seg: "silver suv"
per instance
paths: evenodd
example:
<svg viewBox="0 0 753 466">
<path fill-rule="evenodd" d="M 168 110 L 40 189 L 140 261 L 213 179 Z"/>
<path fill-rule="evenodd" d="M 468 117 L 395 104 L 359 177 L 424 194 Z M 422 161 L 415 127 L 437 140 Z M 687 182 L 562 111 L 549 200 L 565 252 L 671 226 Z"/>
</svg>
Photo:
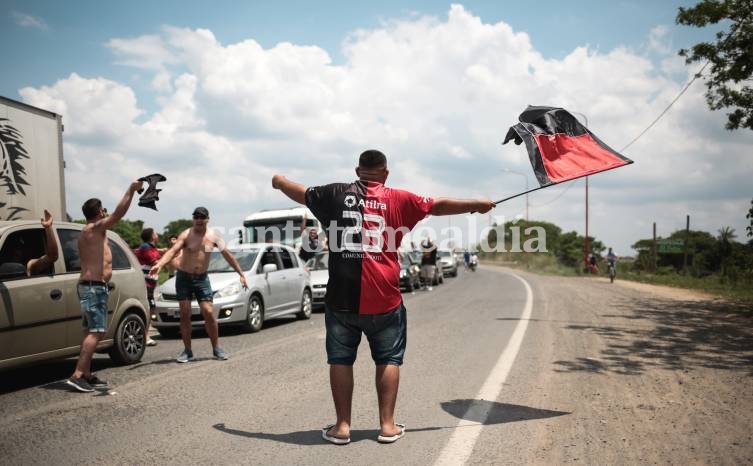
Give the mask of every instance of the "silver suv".
<svg viewBox="0 0 753 466">
<path fill-rule="evenodd" d="M 73 223 L 57 223 L 53 225 L 60 255 L 51 269 L 42 274 L 27 277 L 25 264 L 31 259 L 42 256 L 45 251 L 45 235 L 39 221 L 0 221 L 0 370 L 41 361 L 78 355 L 83 334 L 81 311 L 77 294 L 80 264 L 77 242 L 84 225 Z M 145 325 L 148 307 L 144 279 L 137 260 L 128 246 L 116 233 L 108 231 L 107 235 L 113 258 L 113 275 L 109 284 L 110 294 L 108 304 L 108 330 L 97 348 L 98 352 L 109 352 L 110 357 L 118 364 L 132 364 L 141 360 L 145 349 Z"/>
</svg>

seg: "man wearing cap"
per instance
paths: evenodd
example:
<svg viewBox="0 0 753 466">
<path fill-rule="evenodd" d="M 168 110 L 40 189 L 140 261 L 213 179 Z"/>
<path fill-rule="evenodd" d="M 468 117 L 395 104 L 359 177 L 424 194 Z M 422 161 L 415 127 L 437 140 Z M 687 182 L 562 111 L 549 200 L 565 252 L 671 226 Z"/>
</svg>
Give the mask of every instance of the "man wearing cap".
<svg viewBox="0 0 753 466">
<path fill-rule="evenodd" d="M 228 354 L 218 345 L 218 324 L 213 312 L 213 294 L 207 272 L 212 249 L 217 248 L 228 263 L 239 275 L 241 284 L 247 289 L 246 278 L 235 257 L 228 251 L 222 238 L 216 231 L 207 228 L 209 213 L 205 207 L 197 207 L 193 212 L 193 226 L 182 232 L 174 244 L 150 270 L 150 275 L 156 276 L 164 265 L 169 263 L 177 253 L 181 255 L 175 277 L 176 293 L 180 308 L 180 322 L 181 334 L 184 344 L 184 351 L 178 356 L 177 362 L 184 363 L 194 359 L 191 344 L 191 299 L 196 298 L 205 323 L 205 328 L 211 342 L 215 359 L 222 360 L 228 359 Z"/>
<path fill-rule="evenodd" d="M 353 366 L 362 333 L 367 335 L 376 370 L 376 380 L 381 428 L 377 440 L 382 443 L 393 443 L 405 434 L 405 425 L 395 423 L 394 412 L 399 383 L 400 370 L 406 346 L 406 310 L 402 301 L 399 285 L 400 269 L 397 250 L 405 234 L 427 215 L 451 215 L 476 211 L 484 214 L 494 207 L 494 202 L 484 199 L 455 199 L 422 197 L 406 191 L 389 188 L 384 185 L 389 174 L 386 158 L 379 150 L 369 150 L 361 153 L 356 173 L 359 179 L 351 183 L 338 183 L 307 188 L 280 175 L 272 177 L 272 187 L 280 190 L 291 199 L 308 207 L 325 227 L 329 245 L 329 278 L 325 299 L 326 348 L 330 372 L 330 382 L 337 420 L 322 429 L 323 439 L 335 444 L 350 443 L 351 406 L 353 387 Z"/>
</svg>

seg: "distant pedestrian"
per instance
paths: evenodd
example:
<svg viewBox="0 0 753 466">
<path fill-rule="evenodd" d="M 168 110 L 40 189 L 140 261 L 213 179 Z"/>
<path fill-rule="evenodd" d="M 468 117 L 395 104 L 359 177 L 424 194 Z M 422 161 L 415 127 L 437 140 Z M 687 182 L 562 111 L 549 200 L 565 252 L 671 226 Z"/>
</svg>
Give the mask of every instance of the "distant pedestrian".
<svg viewBox="0 0 753 466">
<path fill-rule="evenodd" d="M 146 333 L 147 337 L 146 346 L 156 346 L 158 342 L 149 337 L 149 333 L 151 317 L 155 312 L 156 304 L 154 298 L 154 293 L 155 289 L 158 284 L 158 277 L 150 275 L 151 268 L 161 257 L 166 250 L 157 248 L 156 244 L 158 240 L 158 236 L 156 232 L 153 228 L 144 228 L 141 233 L 142 245 L 134 251 L 136 256 L 139 261 L 144 276 L 147 293 L 148 302 L 150 307 L 150 317 L 147 321 L 146 328 Z"/>
<path fill-rule="evenodd" d="M 213 350 L 214 359 L 227 360 L 229 355 L 219 346 L 218 335 L 218 323 L 213 311 L 213 291 L 207 274 L 211 253 L 215 248 L 219 250 L 226 261 L 240 276 L 240 281 L 244 289 L 248 288 L 246 278 L 235 257 L 227 249 L 224 241 L 217 231 L 208 228 L 209 212 L 205 207 L 197 207 L 193 213 L 193 225 L 181 233 L 175 243 L 150 270 L 150 275 L 157 276 L 161 268 L 167 264 L 179 253 L 181 254 L 180 265 L 175 276 L 175 287 L 180 309 L 180 330 L 185 349 L 177 358 L 177 362 L 184 363 L 194 359 L 191 344 L 191 302 L 193 298 L 197 300 Z"/>
<path fill-rule="evenodd" d="M 106 387 L 107 383 L 91 373 L 91 360 L 98 344 L 107 330 L 108 297 L 109 293 L 108 284 L 112 276 L 112 254 L 105 233 L 124 216 L 130 206 L 134 193 L 142 187 L 142 181 L 133 181 L 111 215 L 108 216 L 99 199 L 93 198 L 86 201 L 81 208 L 87 222 L 80 234 L 78 242 L 81 269 L 77 289 L 83 315 L 84 335 L 79 356 L 74 373 L 65 383 L 82 392 L 92 392 L 94 387 Z"/>
<path fill-rule="evenodd" d="M 430 291 L 432 291 L 432 286 L 434 278 L 437 274 L 437 248 L 431 239 L 427 237 L 421 244 L 422 248 L 421 271 L 421 275 L 423 279 L 423 289 Z"/>
<path fill-rule="evenodd" d="M 329 278 L 325 299 L 326 347 L 330 373 L 330 382 L 337 418 L 336 423 L 323 427 L 322 432 L 323 439 L 336 444 L 350 443 L 353 366 L 362 333 L 366 334 L 376 368 L 376 380 L 379 408 L 380 432 L 376 440 L 383 443 L 395 442 L 405 434 L 405 425 L 395 423 L 394 413 L 407 335 L 406 313 L 399 287 L 400 268 L 397 250 L 405 233 L 427 215 L 449 215 L 477 211 L 484 214 L 494 207 L 493 201 L 483 200 L 432 199 L 384 186 L 389 173 L 386 158 L 380 151 L 370 150 L 361 154 L 356 173 L 360 179 L 351 183 L 339 183 L 307 188 L 280 175 L 272 177 L 272 185 L 294 201 L 306 205 L 325 227 L 329 245 Z"/>
</svg>

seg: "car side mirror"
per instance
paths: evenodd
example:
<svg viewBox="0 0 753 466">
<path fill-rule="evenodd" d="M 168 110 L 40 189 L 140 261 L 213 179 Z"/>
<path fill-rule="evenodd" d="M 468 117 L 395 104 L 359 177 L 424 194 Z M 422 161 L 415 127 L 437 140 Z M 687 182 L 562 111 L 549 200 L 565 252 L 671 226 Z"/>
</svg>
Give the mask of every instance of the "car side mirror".
<svg viewBox="0 0 753 466">
<path fill-rule="evenodd" d="M 9 262 L 7 263 L 0 264 L 0 280 L 14 279 L 26 276 L 27 274 L 26 268 L 23 264 L 14 262 Z"/>
<path fill-rule="evenodd" d="M 262 269 L 263 274 L 267 274 L 271 272 L 277 271 L 277 265 L 275 264 L 265 264 Z"/>
</svg>

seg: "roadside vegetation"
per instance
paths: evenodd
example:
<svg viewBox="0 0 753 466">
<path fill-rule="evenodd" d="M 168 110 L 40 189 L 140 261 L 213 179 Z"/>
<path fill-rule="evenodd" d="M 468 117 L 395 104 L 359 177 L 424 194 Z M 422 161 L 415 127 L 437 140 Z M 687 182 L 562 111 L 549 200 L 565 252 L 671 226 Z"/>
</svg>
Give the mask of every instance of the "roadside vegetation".
<svg viewBox="0 0 753 466">
<path fill-rule="evenodd" d="M 638 254 L 620 256 L 617 265 L 617 279 L 699 290 L 730 300 L 753 305 L 753 232 L 747 231 L 748 241 L 745 243 L 738 241 L 737 231 L 728 227 L 722 227 L 715 233 L 691 230 L 677 230 L 667 237 L 657 237 L 657 246 L 652 238 L 640 239 L 631 246 Z M 606 276 L 606 254 L 607 248 L 603 242 L 593 237 L 589 237 L 589 251 L 597 259 L 597 271 L 589 271 L 585 264 L 584 237 L 574 232 L 562 232 L 561 228 L 551 223 L 538 221 L 520 222 L 515 223 L 509 222 L 490 232 L 488 240 L 491 247 L 496 249 L 498 237 L 505 242 L 504 252 L 487 253 L 479 251 L 479 257 L 484 262 L 526 269 L 534 272 L 567 276 Z M 517 228 L 520 233 L 519 250 L 529 238 L 523 234 L 524 230 L 533 226 L 542 227 L 546 233 L 546 252 L 517 252 L 513 246 Z M 659 246 L 663 242 L 683 245 L 668 252 L 662 252 Z"/>
</svg>

